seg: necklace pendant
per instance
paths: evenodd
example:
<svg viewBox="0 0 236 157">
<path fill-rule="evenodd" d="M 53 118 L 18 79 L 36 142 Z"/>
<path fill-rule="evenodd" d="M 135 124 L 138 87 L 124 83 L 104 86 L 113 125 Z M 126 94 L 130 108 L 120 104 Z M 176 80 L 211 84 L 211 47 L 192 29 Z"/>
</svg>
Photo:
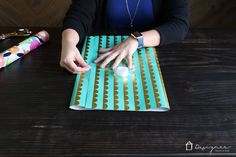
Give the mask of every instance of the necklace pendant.
<svg viewBox="0 0 236 157">
<path fill-rule="evenodd" d="M 137 13 L 139 5 L 141 0 L 137 0 L 139 1 L 137 2 L 133 17 L 131 15 L 128 3 L 128 0 L 124 1 L 126 2 L 126 6 L 127 10 L 130 20 L 130 28 L 134 29 L 134 27 L 133 23 Z"/>
</svg>

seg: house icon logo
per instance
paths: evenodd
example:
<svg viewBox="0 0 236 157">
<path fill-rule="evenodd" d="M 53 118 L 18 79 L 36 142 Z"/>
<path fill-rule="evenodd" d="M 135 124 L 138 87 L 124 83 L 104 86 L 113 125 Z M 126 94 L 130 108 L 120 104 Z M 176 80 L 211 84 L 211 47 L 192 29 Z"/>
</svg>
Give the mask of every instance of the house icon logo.
<svg viewBox="0 0 236 157">
<path fill-rule="evenodd" d="M 186 144 L 186 151 L 192 151 L 193 149 L 193 143 L 190 141 L 189 140 Z"/>
</svg>

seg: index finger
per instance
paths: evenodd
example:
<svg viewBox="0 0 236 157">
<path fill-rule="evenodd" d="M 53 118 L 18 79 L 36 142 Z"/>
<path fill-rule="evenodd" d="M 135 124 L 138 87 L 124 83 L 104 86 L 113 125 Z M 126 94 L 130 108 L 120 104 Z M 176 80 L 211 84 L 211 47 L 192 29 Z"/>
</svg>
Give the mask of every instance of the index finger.
<svg viewBox="0 0 236 157">
<path fill-rule="evenodd" d="M 99 53 L 105 53 L 109 52 L 114 48 L 105 48 L 107 49 L 103 49 L 99 50 Z"/>
<path fill-rule="evenodd" d="M 133 68 L 133 64 L 132 55 L 129 55 L 128 58 L 128 66 L 129 68 Z"/>
</svg>

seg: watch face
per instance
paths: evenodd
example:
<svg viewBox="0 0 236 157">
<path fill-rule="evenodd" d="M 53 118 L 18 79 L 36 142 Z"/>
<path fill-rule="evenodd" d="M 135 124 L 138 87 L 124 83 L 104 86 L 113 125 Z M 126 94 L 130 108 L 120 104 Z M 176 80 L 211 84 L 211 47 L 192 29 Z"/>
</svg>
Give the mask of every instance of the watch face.
<svg viewBox="0 0 236 157">
<path fill-rule="evenodd" d="M 132 34 L 137 38 L 142 37 L 142 34 L 139 32 L 133 32 Z"/>
</svg>

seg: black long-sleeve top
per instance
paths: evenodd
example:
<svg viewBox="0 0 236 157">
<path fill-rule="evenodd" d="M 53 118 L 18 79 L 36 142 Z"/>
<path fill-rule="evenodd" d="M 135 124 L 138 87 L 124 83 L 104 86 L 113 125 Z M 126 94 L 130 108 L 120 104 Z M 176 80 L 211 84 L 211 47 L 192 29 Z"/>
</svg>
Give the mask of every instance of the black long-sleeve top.
<svg viewBox="0 0 236 157">
<path fill-rule="evenodd" d="M 163 45 L 183 40 L 187 33 L 189 28 L 189 4 L 188 0 L 153 0 L 153 10 L 156 21 L 155 20 L 155 25 L 152 29 L 157 30 L 160 34 L 160 45 Z M 73 0 L 70 8 L 67 13 L 63 23 L 63 30 L 70 28 L 76 30 L 82 39 L 83 39 L 87 32 L 89 32 L 93 27 L 100 28 L 100 30 L 107 30 L 108 25 L 106 13 L 106 0 Z M 148 25 L 147 28 L 151 28 Z"/>
</svg>

